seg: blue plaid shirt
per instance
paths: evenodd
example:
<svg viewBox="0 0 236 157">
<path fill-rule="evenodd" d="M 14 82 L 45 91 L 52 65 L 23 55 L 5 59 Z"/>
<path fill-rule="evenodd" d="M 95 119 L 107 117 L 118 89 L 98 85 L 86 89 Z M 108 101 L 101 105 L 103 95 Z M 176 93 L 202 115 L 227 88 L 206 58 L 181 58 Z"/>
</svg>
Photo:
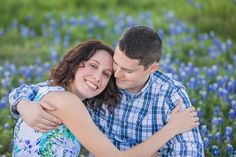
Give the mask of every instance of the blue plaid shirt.
<svg viewBox="0 0 236 157">
<path fill-rule="evenodd" d="M 171 113 L 180 98 L 182 99 L 186 108 L 192 105 L 191 104 L 188 95 L 184 86 L 167 75 L 158 71 L 151 75 L 149 80 L 141 91 L 135 95 L 130 93 L 125 90 L 120 90 L 122 97 L 121 103 L 117 106 L 112 114 L 102 112 L 101 109 L 95 112 L 89 108 L 88 109 L 95 123 L 100 129 L 113 143 L 119 150 L 125 150 L 140 143 L 148 138 L 163 127 L 167 123 Z M 166 145 L 159 150 L 161 156 L 171 157 L 169 156 L 178 157 L 176 156 L 185 157 L 204 157 L 204 150 L 201 136 L 198 128 L 195 128 L 190 131 L 176 136 L 166 143 Z M 47 85 L 47 82 L 35 85 L 24 85 L 12 91 L 9 97 L 10 98 L 11 110 L 14 117 L 19 116 L 14 107 L 21 99 L 27 99 L 31 100 L 37 92 L 41 86 Z M 103 109 L 106 110 L 105 105 Z"/>
</svg>

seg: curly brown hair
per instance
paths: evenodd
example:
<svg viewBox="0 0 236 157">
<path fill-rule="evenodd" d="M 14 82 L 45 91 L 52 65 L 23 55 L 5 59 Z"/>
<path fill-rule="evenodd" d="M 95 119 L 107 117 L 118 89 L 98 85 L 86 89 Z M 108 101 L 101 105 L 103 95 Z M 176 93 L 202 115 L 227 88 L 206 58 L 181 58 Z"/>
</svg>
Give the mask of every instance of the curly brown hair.
<svg viewBox="0 0 236 157">
<path fill-rule="evenodd" d="M 90 41 L 86 41 L 78 45 L 70 50 L 64 55 L 62 59 L 59 63 L 56 68 L 52 69 L 49 79 L 52 80 L 50 85 L 54 86 L 58 85 L 63 86 L 66 90 L 70 82 L 74 80 L 75 74 L 78 68 L 79 68 L 79 64 L 89 60 L 96 52 L 98 50 L 103 50 L 107 52 L 112 56 L 114 55 L 114 52 L 112 48 L 100 41 L 92 40 Z M 100 109 L 104 111 L 106 110 L 102 109 L 102 104 L 105 104 L 109 112 L 113 112 L 116 105 L 120 102 L 121 96 L 120 96 L 118 88 L 115 83 L 115 79 L 113 75 L 112 75 L 106 87 L 103 92 L 102 92 L 98 95 L 92 98 L 90 98 L 83 100 L 83 103 L 85 103 L 85 105 L 90 107 L 95 110 L 96 110 Z"/>
</svg>

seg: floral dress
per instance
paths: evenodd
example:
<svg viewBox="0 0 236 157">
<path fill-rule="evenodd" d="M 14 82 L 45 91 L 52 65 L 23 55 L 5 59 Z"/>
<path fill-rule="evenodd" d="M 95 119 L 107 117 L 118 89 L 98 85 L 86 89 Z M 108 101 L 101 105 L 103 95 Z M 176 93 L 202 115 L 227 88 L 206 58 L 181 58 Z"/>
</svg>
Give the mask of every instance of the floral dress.
<svg viewBox="0 0 236 157">
<path fill-rule="evenodd" d="M 37 156 L 43 157 L 78 157 L 81 148 L 81 144 L 80 143 L 73 134 L 69 131 L 65 125 L 60 125 L 57 129 L 48 131 L 49 132 L 43 133 L 39 132 L 31 128 L 24 122 L 22 118 L 19 118 L 16 124 L 14 132 L 14 144 L 12 157 L 39 157 Z M 59 86 L 49 87 L 51 86 L 47 86 L 42 88 L 41 87 L 34 100 L 35 101 L 39 101 L 46 94 L 51 91 L 64 91 L 64 88 L 63 88 Z"/>
</svg>

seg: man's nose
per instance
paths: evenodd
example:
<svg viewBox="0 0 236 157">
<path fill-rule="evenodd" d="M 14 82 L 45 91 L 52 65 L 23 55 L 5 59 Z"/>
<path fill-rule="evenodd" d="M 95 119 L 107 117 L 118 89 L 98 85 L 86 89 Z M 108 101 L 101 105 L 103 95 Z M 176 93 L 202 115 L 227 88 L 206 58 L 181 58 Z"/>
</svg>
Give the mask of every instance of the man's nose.
<svg viewBox="0 0 236 157">
<path fill-rule="evenodd" d="M 119 67 L 117 67 L 114 72 L 114 76 L 117 78 L 119 78 L 123 76 L 122 69 Z"/>
</svg>

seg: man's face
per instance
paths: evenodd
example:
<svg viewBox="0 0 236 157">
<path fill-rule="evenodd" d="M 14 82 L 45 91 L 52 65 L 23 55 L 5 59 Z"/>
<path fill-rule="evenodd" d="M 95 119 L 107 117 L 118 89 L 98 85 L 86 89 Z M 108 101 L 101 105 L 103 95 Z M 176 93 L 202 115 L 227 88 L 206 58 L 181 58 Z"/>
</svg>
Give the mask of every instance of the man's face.
<svg viewBox="0 0 236 157">
<path fill-rule="evenodd" d="M 114 75 L 116 79 L 116 83 L 119 88 L 124 89 L 134 94 L 139 92 L 145 85 L 152 71 L 151 68 L 151 66 L 145 70 L 144 66 L 139 64 L 139 60 L 135 59 L 132 59 L 128 58 L 120 49 L 118 45 L 115 50 L 115 53 L 113 57 L 114 62 L 113 63 Z"/>
</svg>

